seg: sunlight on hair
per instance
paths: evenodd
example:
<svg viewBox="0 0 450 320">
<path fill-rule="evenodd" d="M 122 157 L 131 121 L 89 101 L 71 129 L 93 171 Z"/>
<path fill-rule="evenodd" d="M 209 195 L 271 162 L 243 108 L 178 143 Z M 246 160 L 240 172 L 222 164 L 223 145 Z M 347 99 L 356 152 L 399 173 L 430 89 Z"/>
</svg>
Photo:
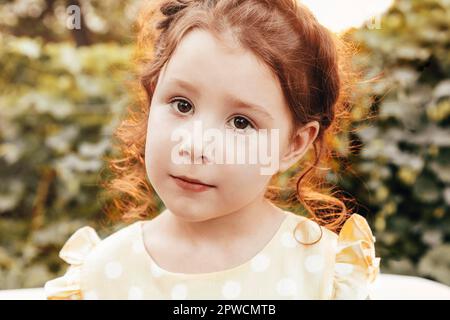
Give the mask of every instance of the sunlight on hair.
<svg viewBox="0 0 450 320">
<path fill-rule="evenodd" d="M 337 33 L 342 32 L 352 27 L 360 27 L 372 19 L 386 11 L 392 4 L 393 0 L 321 0 L 298 0 L 308 7 L 312 11 L 322 25 Z"/>
</svg>

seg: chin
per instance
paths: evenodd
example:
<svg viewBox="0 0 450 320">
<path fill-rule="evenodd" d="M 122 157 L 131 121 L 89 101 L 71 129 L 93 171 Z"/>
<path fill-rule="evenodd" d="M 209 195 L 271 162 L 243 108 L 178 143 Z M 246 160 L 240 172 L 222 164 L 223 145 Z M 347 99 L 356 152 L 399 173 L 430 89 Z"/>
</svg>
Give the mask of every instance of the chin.
<svg viewBox="0 0 450 320">
<path fill-rule="evenodd" d="M 198 207 L 194 204 L 190 205 L 190 203 L 182 200 L 179 204 L 171 205 L 166 205 L 170 212 L 178 218 L 183 220 L 187 222 L 199 222 L 208 220 L 217 217 L 214 215 L 218 212 L 206 210 L 204 207 Z"/>
<path fill-rule="evenodd" d="M 212 217 L 206 217 L 203 215 L 189 212 L 183 211 L 179 212 L 170 210 L 174 216 L 178 217 L 177 218 L 182 220 L 186 222 L 199 222 L 207 220 L 208 220 Z"/>
</svg>

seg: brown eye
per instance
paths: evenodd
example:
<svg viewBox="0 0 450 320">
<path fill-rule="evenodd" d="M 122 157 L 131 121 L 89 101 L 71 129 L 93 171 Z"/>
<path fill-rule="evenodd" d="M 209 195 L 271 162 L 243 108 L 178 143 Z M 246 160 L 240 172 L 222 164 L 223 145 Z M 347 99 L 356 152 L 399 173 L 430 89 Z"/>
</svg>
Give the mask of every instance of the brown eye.
<svg viewBox="0 0 450 320">
<path fill-rule="evenodd" d="M 170 104 L 175 103 L 175 110 L 181 113 L 186 114 L 190 112 L 192 108 L 191 104 L 185 100 L 177 99 L 178 100 L 173 100 Z"/>
<path fill-rule="evenodd" d="M 237 116 L 232 119 L 232 126 L 239 131 L 245 131 L 248 129 L 253 129 L 255 128 L 250 121 L 245 118 L 240 116 Z"/>
<path fill-rule="evenodd" d="M 235 118 L 234 119 L 234 124 L 237 129 L 244 129 L 249 125 L 249 121 L 246 119 L 242 117 L 237 117 Z"/>
</svg>

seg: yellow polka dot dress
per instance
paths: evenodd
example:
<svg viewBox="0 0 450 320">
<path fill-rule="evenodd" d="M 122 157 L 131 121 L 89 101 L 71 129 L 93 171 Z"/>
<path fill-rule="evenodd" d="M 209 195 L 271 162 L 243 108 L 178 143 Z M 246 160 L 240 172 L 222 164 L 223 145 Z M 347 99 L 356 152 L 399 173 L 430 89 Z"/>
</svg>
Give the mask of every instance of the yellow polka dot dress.
<svg viewBox="0 0 450 320">
<path fill-rule="evenodd" d="M 370 299 L 370 288 L 379 273 L 380 258 L 375 256 L 374 237 L 365 218 L 358 214 L 353 214 L 345 223 L 339 235 L 319 225 L 308 218 L 286 211 L 286 217 L 273 237 L 260 252 L 251 259 L 236 267 L 209 273 L 174 273 L 159 267 L 145 249 L 142 228 L 143 221 L 138 221 L 121 229 L 102 240 L 92 227 L 86 226 L 79 229 L 69 238 L 58 255 L 69 265 L 63 276 L 47 281 L 44 286 L 47 299 L 234 299 Z"/>
</svg>

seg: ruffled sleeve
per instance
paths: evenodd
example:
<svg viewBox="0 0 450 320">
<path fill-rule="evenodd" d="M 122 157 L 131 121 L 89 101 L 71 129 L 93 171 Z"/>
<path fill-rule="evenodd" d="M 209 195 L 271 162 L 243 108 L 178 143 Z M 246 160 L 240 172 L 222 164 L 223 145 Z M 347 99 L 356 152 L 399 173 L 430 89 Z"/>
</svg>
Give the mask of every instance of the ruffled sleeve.
<svg viewBox="0 0 450 320">
<path fill-rule="evenodd" d="M 353 214 L 347 219 L 338 236 L 335 261 L 332 299 L 370 299 L 370 293 L 371 285 L 376 279 L 379 273 L 380 258 L 375 256 L 375 248 L 374 244 L 376 240 L 365 218 L 358 214 Z"/>
<path fill-rule="evenodd" d="M 65 274 L 63 276 L 47 281 L 44 286 L 45 293 L 48 300 L 79 300 L 83 299 L 80 285 L 81 281 L 81 270 L 86 257 L 101 241 L 95 230 L 92 227 L 86 226 L 75 231 L 66 242 L 59 253 L 59 257 L 69 264 Z"/>
</svg>

